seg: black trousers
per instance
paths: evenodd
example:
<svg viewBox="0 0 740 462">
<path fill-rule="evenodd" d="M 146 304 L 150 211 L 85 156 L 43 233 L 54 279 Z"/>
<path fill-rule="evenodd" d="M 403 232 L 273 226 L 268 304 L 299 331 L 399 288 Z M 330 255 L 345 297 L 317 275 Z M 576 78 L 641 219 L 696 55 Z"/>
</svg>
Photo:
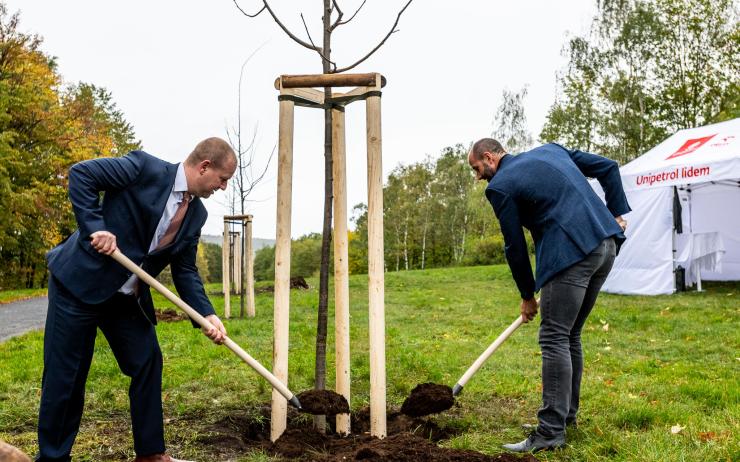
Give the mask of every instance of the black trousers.
<svg viewBox="0 0 740 462">
<path fill-rule="evenodd" d="M 135 451 L 139 456 L 165 452 L 161 395 L 162 371 L 162 357 L 154 327 L 144 315 L 135 297 L 119 294 L 98 305 L 90 305 L 77 300 L 51 275 L 48 293 L 49 303 L 44 336 L 44 367 L 38 429 L 39 453 L 36 461 L 69 461 L 71 451 L 82 417 L 86 381 L 92 358 L 98 328 L 103 332 L 123 373 L 130 378 L 129 397 Z"/>
<path fill-rule="evenodd" d="M 543 286 L 541 293 L 541 323 L 539 331 L 539 342 L 542 353 L 542 376 L 543 388 L 542 397 L 543 403 L 538 412 L 538 433 L 548 438 L 563 436 L 565 432 L 566 421 L 575 420 L 579 407 L 581 379 L 583 370 L 583 356 L 581 342 L 581 331 L 594 305 L 599 292 L 612 267 L 617 247 L 613 238 L 607 238 L 583 260 L 561 272 Z"/>
</svg>

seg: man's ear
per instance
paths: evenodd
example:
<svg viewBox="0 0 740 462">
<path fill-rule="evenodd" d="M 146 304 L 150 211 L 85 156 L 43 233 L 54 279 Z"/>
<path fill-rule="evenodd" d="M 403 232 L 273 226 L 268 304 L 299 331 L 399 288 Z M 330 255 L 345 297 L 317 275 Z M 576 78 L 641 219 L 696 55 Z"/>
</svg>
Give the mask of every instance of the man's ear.
<svg viewBox="0 0 740 462">
<path fill-rule="evenodd" d="M 211 165 L 211 161 L 207 159 L 205 159 L 198 164 L 198 170 L 200 174 L 206 173 L 205 172 L 210 166 Z"/>
</svg>

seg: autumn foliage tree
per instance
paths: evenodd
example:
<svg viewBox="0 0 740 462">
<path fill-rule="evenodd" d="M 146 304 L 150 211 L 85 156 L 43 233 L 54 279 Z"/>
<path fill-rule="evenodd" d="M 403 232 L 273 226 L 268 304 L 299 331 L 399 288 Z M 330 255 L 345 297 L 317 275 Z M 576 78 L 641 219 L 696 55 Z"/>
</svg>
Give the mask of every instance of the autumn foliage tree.
<svg viewBox="0 0 740 462">
<path fill-rule="evenodd" d="M 121 155 L 141 145 L 134 137 L 133 130 L 113 103 L 109 92 L 93 85 L 82 83 L 65 87 L 57 70 L 55 60 L 41 50 L 42 39 L 38 36 L 19 32 L 19 14 L 10 14 L 5 4 L 0 2 L 0 289 L 43 286 L 46 278 L 45 252 L 72 232 L 76 227 L 67 195 L 67 170 L 73 163 L 98 156 Z"/>
</svg>

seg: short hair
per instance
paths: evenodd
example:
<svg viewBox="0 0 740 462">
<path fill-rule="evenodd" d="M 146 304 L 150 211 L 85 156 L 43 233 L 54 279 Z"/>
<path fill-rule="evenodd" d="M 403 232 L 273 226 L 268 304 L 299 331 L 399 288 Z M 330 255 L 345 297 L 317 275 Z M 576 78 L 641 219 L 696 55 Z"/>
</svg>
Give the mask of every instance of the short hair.
<svg viewBox="0 0 740 462">
<path fill-rule="evenodd" d="M 188 156 L 185 162 L 191 166 L 196 165 L 204 160 L 210 160 L 213 165 L 217 168 L 223 168 L 229 161 L 233 161 L 236 165 L 236 154 L 229 144 L 223 139 L 216 137 L 210 137 L 198 143 L 192 152 Z"/>
<path fill-rule="evenodd" d="M 502 154 L 506 152 L 502 146 L 501 143 L 494 139 L 490 138 L 483 138 L 474 143 L 470 151 L 471 155 L 476 159 L 481 159 L 484 152 L 498 153 Z"/>
</svg>

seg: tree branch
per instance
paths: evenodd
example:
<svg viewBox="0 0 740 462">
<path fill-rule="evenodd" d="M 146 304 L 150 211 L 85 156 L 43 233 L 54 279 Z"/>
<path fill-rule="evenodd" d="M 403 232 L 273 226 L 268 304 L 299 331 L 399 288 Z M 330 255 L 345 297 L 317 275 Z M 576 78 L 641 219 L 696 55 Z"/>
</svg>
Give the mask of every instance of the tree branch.
<svg viewBox="0 0 740 462">
<path fill-rule="evenodd" d="M 322 60 L 327 61 L 336 69 L 336 64 L 327 58 L 324 54 L 322 48 L 316 46 L 313 41 L 302 13 L 300 13 L 301 18 L 308 37 L 311 44 L 322 59 Z"/>
<path fill-rule="evenodd" d="M 395 21 L 390 30 L 384 38 L 379 42 L 377 46 L 373 48 L 370 52 L 350 66 L 334 70 L 335 73 L 340 73 L 351 69 L 363 62 L 375 53 L 387 40 L 396 30 L 396 26 L 397 26 L 401 16 L 413 0 L 409 0 L 403 8 L 399 12 Z"/>
<path fill-rule="evenodd" d="M 353 20 L 356 15 L 357 15 L 366 2 L 366 0 L 362 0 L 364 1 L 362 3 L 351 17 L 345 21 L 340 21 L 341 19 L 341 13 L 340 15 L 337 19 L 337 21 L 332 25 L 331 29 L 332 31 L 337 28 L 337 27 L 348 23 Z M 335 5 L 336 7 L 336 3 L 335 1 Z"/>
<path fill-rule="evenodd" d="M 336 20 L 332 26 L 330 27 L 330 31 L 332 31 L 337 27 L 343 16 L 343 13 L 336 0 L 332 0 L 334 7 L 338 12 L 338 16 Z"/>
<path fill-rule="evenodd" d="M 300 39 L 291 32 L 279 19 L 268 4 L 267 0 L 263 0 L 264 5 L 267 10 L 278 25 L 289 37 L 297 43 L 304 47 L 321 53 L 321 49 L 315 46 Z"/>
<path fill-rule="evenodd" d="M 256 17 L 265 10 L 265 6 L 262 7 L 257 13 L 253 14 L 254 15 L 245 12 L 238 4 L 236 0 L 232 0 L 237 8 L 246 16 L 251 18 L 255 18 Z"/>
</svg>

